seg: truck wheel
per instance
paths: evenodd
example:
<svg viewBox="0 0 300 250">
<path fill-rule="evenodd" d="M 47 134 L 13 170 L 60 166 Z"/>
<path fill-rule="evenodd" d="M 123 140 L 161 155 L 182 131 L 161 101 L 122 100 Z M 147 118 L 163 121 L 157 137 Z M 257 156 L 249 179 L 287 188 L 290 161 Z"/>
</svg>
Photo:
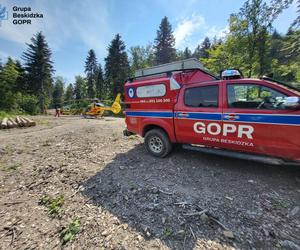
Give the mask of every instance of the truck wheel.
<svg viewBox="0 0 300 250">
<path fill-rule="evenodd" d="M 168 136 L 163 130 L 159 129 L 152 129 L 146 133 L 144 141 L 144 144 L 147 151 L 154 156 L 162 158 L 166 156 L 171 152 L 172 148 L 172 144 L 169 139 Z"/>
</svg>

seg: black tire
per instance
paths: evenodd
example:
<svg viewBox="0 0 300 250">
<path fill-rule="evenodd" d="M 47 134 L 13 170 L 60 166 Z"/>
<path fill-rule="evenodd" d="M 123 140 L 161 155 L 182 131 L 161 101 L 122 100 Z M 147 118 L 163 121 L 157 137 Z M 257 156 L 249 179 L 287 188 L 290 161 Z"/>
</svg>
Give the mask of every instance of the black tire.
<svg viewBox="0 0 300 250">
<path fill-rule="evenodd" d="M 162 158 L 168 155 L 172 150 L 172 144 L 169 139 L 168 135 L 161 129 L 152 129 L 146 133 L 144 140 L 144 144 L 147 151 L 154 156 Z"/>
</svg>

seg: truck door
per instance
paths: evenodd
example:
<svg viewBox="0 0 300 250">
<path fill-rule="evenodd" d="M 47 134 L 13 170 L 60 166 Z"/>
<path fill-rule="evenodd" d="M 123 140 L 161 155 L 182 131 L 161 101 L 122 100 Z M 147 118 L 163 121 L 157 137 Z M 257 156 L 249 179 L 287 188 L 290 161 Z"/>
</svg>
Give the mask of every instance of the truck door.
<svg viewBox="0 0 300 250">
<path fill-rule="evenodd" d="M 213 83 L 204 83 L 194 84 L 190 86 L 185 85 L 180 92 L 178 101 L 175 107 L 174 118 L 176 139 L 179 143 L 190 144 L 195 144 L 215 146 L 219 146 L 220 142 L 220 135 L 222 128 L 222 110 L 221 106 L 222 100 L 222 92 L 221 85 L 215 82 Z"/>
<path fill-rule="evenodd" d="M 276 156 L 284 158 L 294 159 L 300 156 L 300 133 L 299 118 L 300 112 L 296 110 L 290 110 L 284 109 L 280 103 L 287 96 L 292 95 L 281 89 L 260 81 L 258 82 L 227 83 L 223 85 L 223 94 L 224 98 L 223 107 L 223 131 L 221 139 L 222 147 L 239 151 L 243 151 Z"/>
</svg>

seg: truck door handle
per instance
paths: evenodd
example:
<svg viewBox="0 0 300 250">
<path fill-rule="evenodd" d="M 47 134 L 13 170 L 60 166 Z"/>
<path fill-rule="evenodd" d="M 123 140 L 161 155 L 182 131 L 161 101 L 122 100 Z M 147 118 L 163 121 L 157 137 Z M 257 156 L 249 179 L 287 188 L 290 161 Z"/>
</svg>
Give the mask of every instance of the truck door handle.
<svg viewBox="0 0 300 250">
<path fill-rule="evenodd" d="M 233 121 L 240 118 L 240 116 L 233 114 L 229 114 L 227 115 L 226 115 L 223 117 L 229 120 L 232 120 Z"/>
<path fill-rule="evenodd" d="M 188 113 L 184 112 L 179 112 L 178 115 L 178 117 L 187 117 L 190 115 Z"/>
</svg>

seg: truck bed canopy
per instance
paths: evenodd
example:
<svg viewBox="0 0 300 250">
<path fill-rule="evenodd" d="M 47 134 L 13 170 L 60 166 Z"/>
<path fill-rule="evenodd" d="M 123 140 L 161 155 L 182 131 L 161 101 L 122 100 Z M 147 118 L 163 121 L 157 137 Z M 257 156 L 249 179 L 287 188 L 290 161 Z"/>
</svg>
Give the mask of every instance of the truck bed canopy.
<svg viewBox="0 0 300 250">
<path fill-rule="evenodd" d="M 178 71 L 199 70 L 206 74 L 211 76 L 216 79 L 218 78 L 214 76 L 206 70 L 200 61 L 194 58 L 189 58 L 191 59 L 187 59 L 159 65 L 143 69 L 136 70 L 135 73 L 135 77 L 133 78 L 138 78 L 157 75 L 167 73 Z"/>
</svg>

